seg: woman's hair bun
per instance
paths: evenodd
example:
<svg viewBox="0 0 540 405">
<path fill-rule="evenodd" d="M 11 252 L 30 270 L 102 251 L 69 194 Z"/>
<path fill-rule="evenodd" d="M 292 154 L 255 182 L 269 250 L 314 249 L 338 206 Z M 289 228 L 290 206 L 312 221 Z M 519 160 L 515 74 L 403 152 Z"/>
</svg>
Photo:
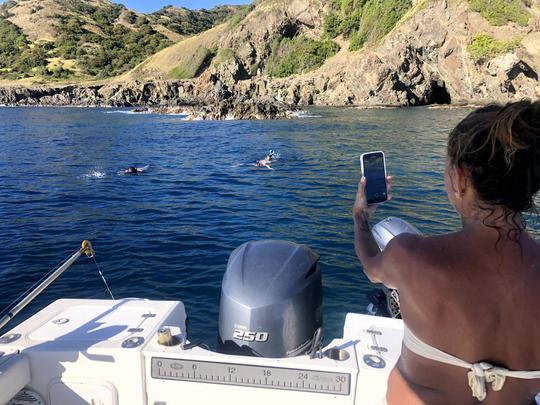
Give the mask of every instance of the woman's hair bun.
<svg viewBox="0 0 540 405">
<path fill-rule="evenodd" d="M 502 152 L 509 169 L 512 167 L 514 158 L 517 152 L 535 147 L 539 140 L 540 136 L 540 101 L 533 103 L 529 101 L 520 101 L 506 106 L 500 109 L 496 116 L 489 133 L 489 137 L 485 142 L 491 144 L 492 151 L 490 158 L 492 159 L 496 157 L 497 153 Z"/>
<path fill-rule="evenodd" d="M 533 208 L 533 196 L 540 188 L 540 100 L 535 102 L 525 100 L 505 105 L 491 105 L 475 110 L 456 126 L 450 135 L 448 145 L 448 156 L 453 166 L 461 165 L 466 168 L 481 202 L 491 205 L 501 205 L 512 211 L 522 212 Z"/>
</svg>

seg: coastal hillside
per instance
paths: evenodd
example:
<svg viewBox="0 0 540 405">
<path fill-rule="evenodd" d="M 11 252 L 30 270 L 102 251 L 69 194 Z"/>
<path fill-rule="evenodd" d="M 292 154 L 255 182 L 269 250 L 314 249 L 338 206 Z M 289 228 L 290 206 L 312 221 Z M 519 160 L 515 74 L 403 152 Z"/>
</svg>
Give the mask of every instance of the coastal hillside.
<svg viewBox="0 0 540 405">
<path fill-rule="evenodd" d="M 225 34 L 217 36 L 213 47 L 205 43 L 204 48 L 217 50 L 204 63 L 208 68 L 199 69 L 199 86 L 220 81 L 231 94 L 243 94 L 250 98 L 270 95 L 288 103 L 306 105 L 410 105 L 503 102 L 511 99 L 540 97 L 538 74 L 540 70 L 540 0 L 418 0 L 373 0 L 361 1 L 339 0 L 267 0 L 260 2 L 236 27 L 229 27 Z M 151 74 L 139 78 L 145 80 L 152 78 Z"/>
<path fill-rule="evenodd" d="M 28 78 L 44 82 L 52 82 L 56 80 L 82 80 L 101 79 L 119 75 L 131 69 L 146 58 L 160 50 L 190 36 L 203 32 L 228 19 L 242 7 L 225 6 L 207 10 L 189 10 L 184 8 L 166 7 L 152 14 L 141 14 L 108 0 L 10 0 L 0 6 L 0 79 L 14 80 Z"/>
<path fill-rule="evenodd" d="M 258 0 L 249 6 L 233 9 L 225 7 L 213 10 L 213 19 L 200 16 L 198 28 L 179 28 L 177 23 L 187 11 L 179 12 L 166 8 L 145 18 L 156 39 L 147 49 L 147 58 L 139 53 L 140 63 L 131 62 L 113 70 L 96 69 L 91 77 L 108 77 L 105 83 L 87 85 L 20 88 L 11 86 L 0 91 L 0 102 L 8 104 L 52 104 L 179 106 L 210 106 L 212 118 L 246 117 L 234 110 L 252 110 L 245 105 L 272 105 L 276 107 L 305 105 L 358 106 L 388 105 L 405 106 L 437 104 L 479 104 L 540 97 L 540 0 Z M 125 28 L 123 13 L 131 12 L 104 0 L 85 1 L 89 3 L 122 9 L 115 22 Z M 9 21 L 24 31 L 24 26 L 13 16 Z M 45 0 L 64 4 L 73 3 L 66 0 Z M 19 7 L 32 1 L 18 0 Z M 85 66 L 83 59 L 77 65 Z"/>
</svg>

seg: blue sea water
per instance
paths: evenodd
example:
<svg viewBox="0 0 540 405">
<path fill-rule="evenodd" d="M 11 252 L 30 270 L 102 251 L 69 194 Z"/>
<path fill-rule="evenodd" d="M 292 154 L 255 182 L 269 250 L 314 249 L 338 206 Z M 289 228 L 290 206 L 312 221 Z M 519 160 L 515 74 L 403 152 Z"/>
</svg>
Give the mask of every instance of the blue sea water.
<svg viewBox="0 0 540 405">
<path fill-rule="evenodd" d="M 458 229 L 459 222 L 446 198 L 443 185 L 445 143 L 448 132 L 470 110 L 464 109 L 313 109 L 307 116 L 294 120 L 268 121 L 187 122 L 176 116 L 124 114 L 122 110 L 71 108 L 0 108 L 0 309 L 6 306 L 76 248 L 84 238 L 93 241 L 98 261 L 115 296 L 184 301 L 190 320 L 190 337 L 214 345 L 216 339 L 220 286 L 229 254 L 243 242 L 260 239 L 284 239 L 308 245 L 321 255 L 324 290 L 324 321 L 326 338 L 340 336 L 346 312 L 365 312 L 369 292 L 374 288 L 366 279 L 354 254 L 351 210 L 359 177 L 359 155 L 370 150 L 385 150 L 388 172 L 394 176 L 394 199 L 379 208 L 377 220 L 392 215 L 411 221 L 425 234 L 438 234 Z M 106 290 L 92 261 L 83 257 L 18 316 L 19 322 L 58 298 L 107 298 Z M 272 171 L 242 164 L 263 157 L 269 148 L 282 155 Z M 132 165 L 149 166 L 145 174 L 132 176 L 122 174 L 121 169 Z"/>
</svg>

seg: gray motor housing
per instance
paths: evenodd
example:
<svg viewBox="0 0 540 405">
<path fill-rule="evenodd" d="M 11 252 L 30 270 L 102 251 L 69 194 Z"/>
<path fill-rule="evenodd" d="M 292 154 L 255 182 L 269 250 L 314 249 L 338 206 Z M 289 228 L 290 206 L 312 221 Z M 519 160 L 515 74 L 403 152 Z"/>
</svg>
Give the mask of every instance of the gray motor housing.
<svg viewBox="0 0 540 405">
<path fill-rule="evenodd" d="M 242 245 L 231 254 L 223 280 L 220 305 L 218 346 L 221 353 L 247 355 L 274 358 L 292 357 L 305 353 L 309 348 L 316 330 L 322 326 L 322 287 L 319 255 L 306 246 L 279 240 L 251 241 Z"/>
<path fill-rule="evenodd" d="M 405 233 L 420 235 L 422 234 L 417 228 L 406 221 L 395 217 L 388 217 L 375 225 L 372 229 L 372 233 L 380 250 L 383 251 L 391 240 L 400 234 Z M 385 295 L 386 307 L 386 311 L 391 318 L 400 318 L 401 314 L 399 298 L 399 294 L 397 290 L 387 288 L 386 286 L 382 285 L 381 288 Z M 378 314 L 376 306 L 380 306 L 372 302 L 368 307 L 368 312 L 374 315 Z"/>
<path fill-rule="evenodd" d="M 399 218 L 393 217 L 388 217 L 375 225 L 372 229 L 372 233 L 381 251 L 383 251 L 388 243 L 396 236 L 403 233 L 407 233 L 412 234 L 421 235 L 421 232 L 415 227 L 406 221 Z"/>
</svg>

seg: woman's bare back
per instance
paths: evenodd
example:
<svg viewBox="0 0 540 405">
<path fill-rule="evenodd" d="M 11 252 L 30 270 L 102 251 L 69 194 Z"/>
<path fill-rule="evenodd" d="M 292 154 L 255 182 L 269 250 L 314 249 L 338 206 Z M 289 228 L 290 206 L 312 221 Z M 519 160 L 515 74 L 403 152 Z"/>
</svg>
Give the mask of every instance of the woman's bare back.
<svg viewBox="0 0 540 405">
<path fill-rule="evenodd" d="M 540 307 L 540 246 L 524 232 L 520 239 L 521 248 L 515 241 L 503 240 L 495 246 L 499 235 L 496 230 L 477 224 L 457 233 L 431 238 L 408 237 L 403 249 L 393 249 L 394 261 L 399 267 L 392 272 L 401 274 L 395 284 L 399 291 L 403 317 L 414 334 L 428 344 L 471 363 L 484 361 L 513 370 L 540 370 L 540 347 L 532 336 L 540 336 L 540 316 L 536 313 Z M 404 347 L 401 359 L 390 378 L 388 398 L 390 404 L 424 403 L 431 404 L 477 404 L 467 384 L 468 370 L 435 362 L 418 356 Z M 485 404 L 531 404 L 536 393 L 540 392 L 540 380 L 527 380 L 508 378 L 502 390 L 497 393 L 489 389 Z"/>
</svg>

